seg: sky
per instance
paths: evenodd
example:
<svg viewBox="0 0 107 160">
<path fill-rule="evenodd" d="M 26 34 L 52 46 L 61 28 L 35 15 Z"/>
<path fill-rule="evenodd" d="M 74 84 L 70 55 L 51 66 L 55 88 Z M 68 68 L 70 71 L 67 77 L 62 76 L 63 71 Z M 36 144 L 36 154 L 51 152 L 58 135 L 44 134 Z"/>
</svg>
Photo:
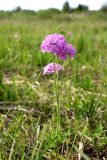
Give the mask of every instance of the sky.
<svg viewBox="0 0 107 160">
<path fill-rule="evenodd" d="M 5 0 L 0 0 L 0 10 L 10 10 L 14 9 L 18 6 L 19 6 L 23 9 L 27 9 L 37 11 L 41 9 L 54 8 L 62 9 L 62 7 L 64 3 L 66 0 Z M 77 7 L 79 3 L 80 4 L 88 5 L 90 10 L 96 10 L 100 8 L 101 8 L 102 5 L 107 2 L 107 0 L 68 0 L 66 1 L 68 1 L 71 7 Z"/>
</svg>

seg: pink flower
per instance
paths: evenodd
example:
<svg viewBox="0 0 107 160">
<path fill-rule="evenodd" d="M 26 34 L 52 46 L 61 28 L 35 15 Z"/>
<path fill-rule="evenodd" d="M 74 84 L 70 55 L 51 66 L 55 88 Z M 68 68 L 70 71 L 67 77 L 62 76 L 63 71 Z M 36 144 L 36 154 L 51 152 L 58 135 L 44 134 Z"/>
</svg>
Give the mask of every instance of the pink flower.
<svg viewBox="0 0 107 160">
<path fill-rule="evenodd" d="M 68 35 L 71 36 L 72 36 L 72 32 L 68 32 Z"/>
<path fill-rule="evenodd" d="M 76 51 L 75 46 L 74 48 L 71 44 L 67 44 L 67 53 L 69 53 L 71 58 L 75 58 L 74 57 L 76 53 Z"/>
<path fill-rule="evenodd" d="M 64 69 L 61 65 L 55 63 L 52 63 L 48 64 L 48 65 L 44 67 L 43 71 L 43 75 L 47 74 L 51 74 L 55 72 L 57 72 Z"/>
<path fill-rule="evenodd" d="M 55 34 L 51 34 L 47 35 L 45 39 L 42 43 L 41 45 L 41 49 L 43 53 L 47 52 L 51 52 L 56 55 L 62 60 L 65 60 L 67 56 L 67 54 L 70 54 L 71 58 L 73 58 L 76 52 L 76 48 L 75 50 L 74 47 L 70 44 L 68 44 L 64 36 L 60 34 L 56 33 Z M 71 55 L 72 53 L 72 57 Z"/>
</svg>

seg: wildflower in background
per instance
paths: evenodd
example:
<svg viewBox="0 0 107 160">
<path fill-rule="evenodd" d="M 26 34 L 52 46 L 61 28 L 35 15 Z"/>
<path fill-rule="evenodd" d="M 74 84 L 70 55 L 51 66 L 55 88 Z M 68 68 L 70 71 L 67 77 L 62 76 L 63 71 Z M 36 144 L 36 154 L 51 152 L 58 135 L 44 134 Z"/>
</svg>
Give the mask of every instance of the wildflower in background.
<svg viewBox="0 0 107 160">
<path fill-rule="evenodd" d="M 47 74 L 51 74 L 55 72 L 57 72 L 64 69 L 61 65 L 55 63 L 52 63 L 48 64 L 48 65 L 44 67 L 43 71 L 43 75 Z"/>
<path fill-rule="evenodd" d="M 73 58 L 76 52 L 76 49 L 71 45 L 66 42 L 66 40 L 62 34 L 58 34 L 57 33 L 53 34 L 50 34 L 47 36 L 46 37 L 44 41 L 43 41 L 41 45 L 41 49 L 43 53 L 46 52 L 51 52 L 56 55 L 62 60 L 65 60 L 67 56 L 67 54 L 70 54 L 71 58 Z"/>
<path fill-rule="evenodd" d="M 68 34 L 71 38 L 72 35 L 72 32 L 68 32 Z"/>
</svg>

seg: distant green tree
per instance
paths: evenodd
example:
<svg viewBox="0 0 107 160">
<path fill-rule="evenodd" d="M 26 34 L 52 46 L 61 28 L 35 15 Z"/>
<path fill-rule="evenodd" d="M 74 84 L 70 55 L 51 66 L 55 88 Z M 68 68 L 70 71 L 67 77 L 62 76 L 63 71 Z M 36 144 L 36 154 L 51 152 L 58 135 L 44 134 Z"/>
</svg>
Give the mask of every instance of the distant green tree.
<svg viewBox="0 0 107 160">
<path fill-rule="evenodd" d="M 37 15 L 37 17 L 45 19 L 48 19 L 49 17 L 49 19 L 56 15 L 60 13 L 61 12 L 57 9 L 53 8 L 48 8 L 50 9 L 43 10 L 39 10 L 36 15 Z"/>
<path fill-rule="evenodd" d="M 14 9 L 13 10 L 13 11 L 18 12 L 22 11 L 21 7 L 19 6 L 18 6 Z"/>
<path fill-rule="evenodd" d="M 71 10 L 71 8 L 68 1 L 66 1 L 63 5 L 63 9 L 61 10 L 65 13 L 69 13 Z"/>
<path fill-rule="evenodd" d="M 106 10 L 107 12 L 107 4 L 104 4 L 101 8 L 100 10 L 105 12 Z"/>
<path fill-rule="evenodd" d="M 79 4 L 77 8 L 77 10 L 82 11 L 87 11 L 88 10 L 88 6 L 80 4 Z"/>
</svg>

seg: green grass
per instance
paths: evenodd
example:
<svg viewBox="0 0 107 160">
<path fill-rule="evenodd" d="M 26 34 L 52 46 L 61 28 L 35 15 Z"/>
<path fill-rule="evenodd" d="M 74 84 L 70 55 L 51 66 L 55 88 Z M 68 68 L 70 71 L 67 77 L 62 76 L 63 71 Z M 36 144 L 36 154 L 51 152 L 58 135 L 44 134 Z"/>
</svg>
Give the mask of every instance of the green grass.
<svg viewBox="0 0 107 160">
<path fill-rule="evenodd" d="M 0 20 L 0 160 L 46 160 L 72 160 L 80 158 L 87 160 L 100 160 L 107 159 L 107 99 L 107 50 L 106 44 L 107 42 L 107 32 L 106 25 L 107 27 L 106 15 L 99 12 L 92 12 L 94 13 L 66 15 L 60 15 L 47 20 L 42 20 L 33 16 L 25 17 L 20 17 L 6 18 Z M 59 76 L 57 80 L 57 86 L 55 85 L 53 90 L 53 76 L 51 75 L 43 76 L 42 73 L 43 67 L 47 64 L 52 61 L 53 58 L 51 54 L 42 54 L 40 48 L 41 42 L 48 33 L 61 33 L 65 36 L 68 42 L 73 44 L 77 48 L 77 53 L 74 59 L 72 61 L 69 56 L 66 62 L 58 60 L 60 64 L 64 65 L 64 71 L 59 73 Z M 72 37 L 68 36 L 68 32 L 72 32 Z M 57 123 L 60 123 L 59 130 Z M 53 91 L 55 96 L 53 101 Z M 82 150 L 80 148 L 82 144 Z"/>
</svg>

